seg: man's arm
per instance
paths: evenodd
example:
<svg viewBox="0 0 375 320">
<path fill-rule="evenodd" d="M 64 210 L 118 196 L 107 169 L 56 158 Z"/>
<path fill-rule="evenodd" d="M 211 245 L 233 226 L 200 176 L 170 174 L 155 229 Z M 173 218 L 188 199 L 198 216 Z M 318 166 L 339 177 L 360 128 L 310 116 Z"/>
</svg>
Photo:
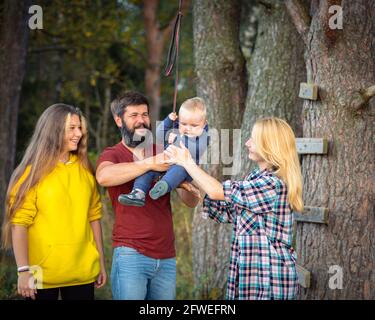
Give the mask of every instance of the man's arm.
<svg viewBox="0 0 375 320">
<path fill-rule="evenodd" d="M 151 170 L 160 172 L 168 170 L 169 165 L 165 165 L 162 161 L 164 161 L 164 154 L 159 154 L 159 155 L 135 162 L 113 163 L 109 161 L 103 161 L 98 167 L 96 173 L 96 178 L 99 184 L 104 187 L 108 187 L 117 186 L 126 183 Z"/>
</svg>

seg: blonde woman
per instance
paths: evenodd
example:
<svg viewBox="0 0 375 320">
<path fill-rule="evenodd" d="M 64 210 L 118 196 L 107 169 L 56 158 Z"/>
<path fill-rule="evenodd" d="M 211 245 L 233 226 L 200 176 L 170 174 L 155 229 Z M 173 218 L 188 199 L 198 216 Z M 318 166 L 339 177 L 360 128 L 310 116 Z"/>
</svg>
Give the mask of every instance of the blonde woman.
<svg viewBox="0 0 375 320">
<path fill-rule="evenodd" d="M 294 133 L 286 122 L 277 118 L 266 118 L 257 121 L 253 128 L 251 137 L 246 143 L 250 159 L 256 162 L 259 167 L 248 175 L 241 181 L 234 181 L 228 180 L 222 183 L 207 174 L 192 161 L 190 154 L 184 147 L 178 148 L 174 146 L 169 147 L 165 152 L 170 159 L 166 162 L 179 164 L 185 168 L 196 184 L 206 193 L 203 210 L 211 218 L 218 222 L 233 224 L 233 231 L 227 289 L 227 299 L 295 299 L 298 291 L 298 281 L 295 264 L 296 256 L 292 246 L 293 211 L 301 212 L 303 208 L 302 195 L 302 180 L 299 162 L 296 150 Z"/>
<path fill-rule="evenodd" d="M 63 300 L 87 300 L 94 299 L 94 287 L 102 287 L 106 281 L 100 219 L 101 219 L 101 203 L 92 169 L 87 156 L 87 135 L 85 119 L 77 108 L 63 104 L 55 104 L 45 110 L 38 121 L 30 143 L 21 162 L 12 175 L 7 194 L 6 213 L 3 228 L 3 247 L 8 248 L 13 247 L 18 270 L 18 293 L 27 298 L 42 300 L 57 300 L 60 293 Z"/>
</svg>

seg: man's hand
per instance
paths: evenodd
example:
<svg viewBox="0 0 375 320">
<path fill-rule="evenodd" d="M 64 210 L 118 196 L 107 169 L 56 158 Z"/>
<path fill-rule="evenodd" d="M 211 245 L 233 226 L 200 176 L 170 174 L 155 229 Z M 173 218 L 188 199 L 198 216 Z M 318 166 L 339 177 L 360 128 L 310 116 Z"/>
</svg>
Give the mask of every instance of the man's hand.
<svg viewBox="0 0 375 320">
<path fill-rule="evenodd" d="M 155 156 L 147 158 L 143 160 L 148 166 L 149 164 L 149 170 L 157 171 L 162 172 L 167 171 L 170 165 L 166 163 L 165 164 L 166 158 L 163 152 Z"/>
<path fill-rule="evenodd" d="M 181 188 L 189 192 L 193 193 L 195 197 L 197 197 L 200 201 L 202 198 L 202 197 L 199 189 L 191 183 L 184 181 L 177 187 L 180 188 Z"/>
</svg>

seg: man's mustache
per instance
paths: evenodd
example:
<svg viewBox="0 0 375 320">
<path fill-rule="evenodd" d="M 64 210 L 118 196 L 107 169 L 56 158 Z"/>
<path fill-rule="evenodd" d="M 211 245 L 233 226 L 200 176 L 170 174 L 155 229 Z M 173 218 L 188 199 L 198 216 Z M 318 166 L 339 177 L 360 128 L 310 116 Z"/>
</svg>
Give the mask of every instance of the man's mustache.
<svg viewBox="0 0 375 320">
<path fill-rule="evenodd" d="M 136 127 L 135 125 L 134 130 L 137 129 L 142 128 L 147 129 L 151 129 L 149 127 L 143 124 L 137 126 Z"/>
</svg>

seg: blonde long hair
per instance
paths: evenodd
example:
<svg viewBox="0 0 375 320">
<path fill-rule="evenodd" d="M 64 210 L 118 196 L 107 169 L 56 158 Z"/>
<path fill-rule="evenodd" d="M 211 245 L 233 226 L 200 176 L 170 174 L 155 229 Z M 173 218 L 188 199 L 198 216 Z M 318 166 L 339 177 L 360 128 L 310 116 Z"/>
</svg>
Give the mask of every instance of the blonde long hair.
<svg viewBox="0 0 375 320">
<path fill-rule="evenodd" d="M 87 153 L 87 129 L 86 122 L 79 109 L 69 105 L 59 103 L 50 106 L 44 111 L 37 122 L 35 130 L 21 162 L 12 174 L 7 191 L 5 207 L 5 215 L 2 230 L 2 247 L 6 249 L 11 248 L 11 221 L 15 213 L 21 206 L 27 193 L 40 181 L 53 170 L 59 160 L 59 158 L 64 151 L 66 131 L 69 125 L 70 119 L 74 114 L 79 116 L 81 123 L 82 136 L 79 142 L 77 150 L 70 153 L 76 154 L 82 166 L 91 172 L 93 172 Z M 19 179 L 24 175 L 26 171 L 30 171 L 27 176 L 18 186 Z M 11 192 L 14 197 L 12 204 L 10 202 Z M 13 190 L 17 186 L 17 190 Z"/>
<path fill-rule="evenodd" d="M 273 117 L 259 119 L 255 124 L 252 132 L 257 152 L 267 163 L 276 169 L 275 174 L 286 183 L 288 192 L 288 201 L 291 207 L 294 211 L 303 212 L 302 188 L 302 180 L 301 169 L 296 148 L 296 143 L 295 136 L 293 131 L 286 121 Z"/>
</svg>

